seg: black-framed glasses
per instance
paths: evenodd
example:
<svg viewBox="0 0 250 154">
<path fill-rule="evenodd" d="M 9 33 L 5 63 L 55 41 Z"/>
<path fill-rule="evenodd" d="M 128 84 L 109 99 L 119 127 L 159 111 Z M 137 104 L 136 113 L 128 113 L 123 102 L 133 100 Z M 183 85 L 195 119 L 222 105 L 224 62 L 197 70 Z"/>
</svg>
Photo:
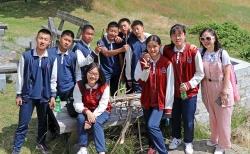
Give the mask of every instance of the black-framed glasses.
<svg viewBox="0 0 250 154">
<path fill-rule="evenodd" d="M 206 41 L 204 40 L 209 41 L 213 40 L 211 39 L 215 37 L 201 37 L 200 37 L 200 41 Z"/>
</svg>

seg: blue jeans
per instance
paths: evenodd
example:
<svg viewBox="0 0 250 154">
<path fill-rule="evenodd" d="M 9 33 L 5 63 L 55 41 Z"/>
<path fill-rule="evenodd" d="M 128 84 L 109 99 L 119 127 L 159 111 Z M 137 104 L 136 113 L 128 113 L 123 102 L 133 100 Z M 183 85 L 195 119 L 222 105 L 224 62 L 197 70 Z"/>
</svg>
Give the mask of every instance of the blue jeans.
<svg viewBox="0 0 250 154">
<path fill-rule="evenodd" d="M 40 102 L 40 100 L 30 100 L 27 102 L 22 102 L 24 103 L 20 106 L 19 115 L 19 121 L 18 126 L 16 130 L 14 140 L 13 151 L 18 152 L 20 152 L 22 146 L 24 142 L 26 135 L 28 131 L 28 125 L 31 119 L 34 107 L 36 107 L 38 120 L 38 130 L 37 143 L 39 144 L 43 144 L 45 141 L 47 129 L 47 112 L 48 102 Z"/>
<path fill-rule="evenodd" d="M 114 96 L 115 92 L 117 91 L 119 87 L 118 88 L 119 84 L 118 86 L 119 78 L 120 74 L 114 75 L 116 74 L 107 73 L 105 74 L 106 82 L 107 83 L 108 83 L 110 87 L 110 95 L 113 96 Z"/>
<path fill-rule="evenodd" d="M 139 83 L 140 82 L 138 82 L 134 80 L 132 80 L 132 88 L 134 93 L 141 93 L 142 89 Z"/>
<path fill-rule="evenodd" d="M 160 122 L 163 114 L 163 110 L 159 110 L 158 108 L 151 108 L 147 110 L 144 109 L 143 111 L 144 115 L 144 119 L 146 120 L 147 130 L 149 134 L 149 135 L 154 147 L 159 153 L 160 154 L 166 154 L 168 153 L 165 145 L 164 139 L 162 133 L 160 129 Z"/>
<path fill-rule="evenodd" d="M 179 139 L 181 138 L 181 123 L 183 120 L 184 130 L 184 142 L 186 143 L 190 143 L 193 141 L 194 131 L 194 117 L 196 109 L 197 97 L 198 96 L 194 96 L 185 100 L 181 100 L 180 98 L 175 98 L 174 100 L 172 114 L 172 137 Z"/>
<path fill-rule="evenodd" d="M 110 113 L 105 111 L 106 112 L 104 112 L 96 118 L 96 122 L 93 124 L 92 125 L 91 129 L 93 132 L 94 137 L 94 141 L 97 152 L 104 152 L 106 151 L 105 142 L 105 137 L 103 128 L 103 124 L 108 120 L 109 116 Z M 87 147 L 88 143 L 88 134 L 87 130 L 84 129 L 84 125 L 85 121 L 87 118 L 84 114 L 80 113 L 77 118 L 77 123 L 79 138 L 79 145 L 83 147 Z"/>
</svg>

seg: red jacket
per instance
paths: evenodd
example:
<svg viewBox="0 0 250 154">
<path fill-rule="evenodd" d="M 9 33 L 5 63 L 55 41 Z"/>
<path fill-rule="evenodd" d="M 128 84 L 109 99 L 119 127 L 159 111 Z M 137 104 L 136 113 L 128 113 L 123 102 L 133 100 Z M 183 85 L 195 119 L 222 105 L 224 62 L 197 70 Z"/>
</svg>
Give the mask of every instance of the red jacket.
<svg viewBox="0 0 250 154">
<path fill-rule="evenodd" d="M 98 87 L 97 89 L 86 89 L 85 86 L 83 86 L 81 82 L 78 82 L 78 84 L 80 91 L 82 95 L 82 102 L 84 102 L 84 106 L 93 112 L 97 107 L 99 104 L 99 102 L 105 89 L 108 85 L 106 84 L 103 85 Z M 109 101 L 106 111 L 111 112 L 111 104 Z"/>
<path fill-rule="evenodd" d="M 178 65 L 177 62 L 177 54 L 171 46 L 169 45 L 164 46 L 163 51 L 163 55 L 169 59 L 170 59 L 173 65 L 175 81 L 175 96 L 176 98 L 180 98 L 180 84 L 183 83 L 188 83 L 188 82 L 194 75 L 196 71 L 195 64 L 195 57 L 198 51 L 197 47 L 194 46 L 187 43 L 186 42 L 185 48 L 183 52 L 180 52 Z M 189 98 L 198 94 L 199 85 L 194 88 L 190 88 L 187 92 L 188 98 Z M 192 86 L 188 85 L 186 85 L 190 87 Z"/>
<path fill-rule="evenodd" d="M 167 78 L 167 68 L 171 62 L 166 58 L 162 56 L 161 56 L 159 60 L 156 62 L 155 73 L 156 74 L 152 74 L 151 70 L 148 78 L 146 81 L 138 80 L 138 81 L 142 87 L 141 98 L 141 102 L 142 106 L 146 109 L 148 109 L 153 106 L 157 105 L 159 109 L 163 110 L 164 109 L 165 109 L 166 90 Z M 142 69 L 144 69 L 143 66 L 144 65 L 141 65 Z M 154 78 L 153 75 L 155 75 L 155 79 L 157 80 L 152 79 Z M 153 97 L 153 101 L 152 99 Z"/>
</svg>

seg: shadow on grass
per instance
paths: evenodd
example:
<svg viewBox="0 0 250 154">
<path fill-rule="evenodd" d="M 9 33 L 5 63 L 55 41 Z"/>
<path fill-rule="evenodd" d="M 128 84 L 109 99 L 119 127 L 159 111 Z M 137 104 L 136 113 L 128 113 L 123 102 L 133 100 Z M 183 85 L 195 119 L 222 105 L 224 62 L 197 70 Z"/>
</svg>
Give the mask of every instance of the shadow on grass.
<svg viewBox="0 0 250 154">
<path fill-rule="evenodd" d="M 5 127 L 3 128 L 1 133 L 0 134 L 0 142 L 1 140 L 0 148 L 4 149 L 6 152 L 7 153 L 11 153 L 12 151 L 13 142 L 15 133 L 17 126 L 17 124 L 12 124 L 11 126 Z M 22 147 L 22 152 L 24 148 L 29 149 L 30 152 L 35 151 L 36 142 L 37 130 L 37 120 L 33 118 L 30 122 L 29 125 L 29 129 L 26 137 L 25 142 Z"/>
<path fill-rule="evenodd" d="M 52 1 L 48 0 L 38 1 L 33 1 L 26 3 L 25 4 L 24 0 L 22 1 L 18 0 L 20 1 L 16 1 L 4 2 L 0 3 L 0 17 L 7 18 L 11 17 L 15 18 L 34 17 L 40 17 L 46 19 L 50 16 L 55 16 L 58 9 L 61 10 L 69 12 L 73 11 L 77 8 L 84 8 L 83 5 L 80 4 L 75 2 L 62 0 L 63 1 Z"/>
</svg>

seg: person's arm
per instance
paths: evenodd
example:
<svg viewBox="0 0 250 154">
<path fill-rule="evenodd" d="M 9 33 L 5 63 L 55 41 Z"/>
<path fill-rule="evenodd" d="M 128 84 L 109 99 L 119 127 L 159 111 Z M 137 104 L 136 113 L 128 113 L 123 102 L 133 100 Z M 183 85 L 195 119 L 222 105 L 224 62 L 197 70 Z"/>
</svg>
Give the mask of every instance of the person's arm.
<svg viewBox="0 0 250 154">
<path fill-rule="evenodd" d="M 226 105 L 229 93 L 229 89 L 230 81 L 230 76 L 232 69 L 232 65 L 230 60 L 230 56 L 228 55 L 227 51 L 223 50 L 224 51 L 220 51 L 218 52 L 223 52 L 218 54 L 222 54 L 222 58 L 223 74 L 223 86 L 220 94 L 222 103 L 225 105 Z"/>
<path fill-rule="evenodd" d="M 74 107 L 76 112 L 79 113 L 83 113 L 84 109 L 84 105 L 82 101 L 82 95 L 79 88 L 79 83 L 77 83 L 82 81 L 78 81 L 75 86 L 74 88 L 73 95 L 74 101 L 73 105 Z"/>
<path fill-rule="evenodd" d="M 107 108 L 109 100 L 110 94 L 110 89 L 108 85 L 105 89 L 99 102 L 99 104 L 96 109 L 95 109 L 93 113 L 95 116 L 96 117 L 97 117 L 103 113 Z"/>
<path fill-rule="evenodd" d="M 125 44 L 127 45 L 123 45 L 123 47 L 117 49 L 111 50 L 107 50 L 107 48 L 106 47 L 102 47 L 101 53 L 105 56 L 108 57 L 114 56 L 119 54 L 123 52 L 126 52 L 128 50 L 129 46 L 130 45 Z"/>
<path fill-rule="evenodd" d="M 125 74 L 127 81 L 131 81 L 131 72 L 132 58 L 132 53 L 133 55 L 132 50 L 130 46 L 127 52 L 125 52 L 125 61 L 126 65 L 125 70 Z"/>
<path fill-rule="evenodd" d="M 204 77 L 203 63 L 202 60 L 201 56 L 199 51 L 198 50 L 195 56 L 195 68 L 196 70 L 194 75 L 191 79 L 190 81 L 186 82 L 185 83 L 186 88 L 187 86 L 187 90 L 195 88 L 201 81 Z"/>
<path fill-rule="evenodd" d="M 141 63 L 140 59 L 137 63 L 135 71 L 135 73 L 134 77 L 136 81 L 139 81 L 140 80 L 145 82 L 145 80 L 146 82 L 149 76 L 150 70 L 149 68 L 145 69 L 141 67 Z"/>
<path fill-rule="evenodd" d="M 55 100 L 57 89 L 57 58 L 55 58 L 54 63 L 52 69 L 51 80 L 50 84 L 51 88 L 51 97 L 49 103 L 49 107 L 53 110 L 55 106 Z"/>
<path fill-rule="evenodd" d="M 19 58 L 19 63 L 17 69 L 17 74 L 16 89 L 16 105 L 22 105 L 22 99 L 21 97 L 23 84 L 23 80 L 24 64 L 24 59 L 22 55 L 20 59 Z"/>
<path fill-rule="evenodd" d="M 57 87 L 57 58 L 55 58 L 52 70 L 51 79 L 51 95 L 52 97 L 56 97 Z"/>
<path fill-rule="evenodd" d="M 98 56 L 96 54 L 96 53 L 92 51 L 91 54 L 89 54 L 86 58 L 80 50 L 76 50 L 77 61 L 80 68 L 81 67 L 91 64 L 94 60 L 94 57 Z"/>
<path fill-rule="evenodd" d="M 172 112 L 172 108 L 174 100 L 174 74 L 173 67 L 172 63 L 170 64 L 169 65 L 167 69 L 167 79 L 166 90 L 165 105 L 165 113 L 167 114 L 171 114 Z"/>
</svg>

